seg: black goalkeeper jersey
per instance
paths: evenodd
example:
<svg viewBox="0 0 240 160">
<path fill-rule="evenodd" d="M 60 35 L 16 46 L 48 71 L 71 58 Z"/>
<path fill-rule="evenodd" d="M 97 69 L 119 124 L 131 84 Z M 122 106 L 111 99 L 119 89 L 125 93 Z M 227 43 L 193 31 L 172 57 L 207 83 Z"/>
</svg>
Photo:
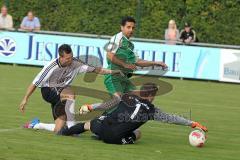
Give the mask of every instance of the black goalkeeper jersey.
<svg viewBox="0 0 240 160">
<path fill-rule="evenodd" d="M 138 128 L 149 120 L 153 120 L 154 118 L 155 109 L 153 104 L 146 100 L 142 99 L 139 97 L 135 95 L 128 94 L 124 94 L 120 103 L 113 109 L 104 114 L 104 123 L 105 127 L 110 128 L 111 128 L 111 130 L 116 132 L 116 134 L 124 133 L 133 131 Z"/>
<path fill-rule="evenodd" d="M 121 101 L 108 111 L 101 116 L 91 121 L 91 131 L 100 137 L 104 142 L 108 143 L 119 144 L 124 143 L 129 138 L 134 140 L 134 131 L 149 120 L 154 120 L 169 123 L 184 125 L 191 125 L 191 121 L 184 118 L 176 115 L 163 112 L 158 108 L 154 107 L 154 105 L 147 100 L 145 100 L 135 95 L 131 94 L 124 94 L 121 99 Z"/>
</svg>

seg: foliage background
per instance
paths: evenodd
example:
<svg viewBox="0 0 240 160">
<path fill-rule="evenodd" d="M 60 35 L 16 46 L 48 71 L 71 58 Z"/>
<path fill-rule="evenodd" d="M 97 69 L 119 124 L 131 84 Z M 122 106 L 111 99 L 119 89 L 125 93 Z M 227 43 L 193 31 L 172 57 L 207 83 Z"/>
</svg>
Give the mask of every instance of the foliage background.
<svg viewBox="0 0 240 160">
<path fill-rule="evenodd" d="M 42 30 L 84 33 L 95 34 L 112 35 L 119 31 L 119 24 L 122 17 L 127 15 L 134 16 L 137 20 L 137 28 L 134 37 L 160 39 L 164 39 L 164 31 L 170 19 L 174 19 L 177 23 L 179 29 L 182 29 L 185 21 L 190 22 L 197 33 L 200 42 L 239 45 L 240 43 L 240 0 L 3 0 L 0 4 L 6 4 L 9 8 L 9 13 L 14 17 L 14 25 L 17 29 L 21 22 L 22 18 L 26 15 L 27 11 L 32 10 L 35 12 L 36 16 L 40 18 Z"/>
</svg>

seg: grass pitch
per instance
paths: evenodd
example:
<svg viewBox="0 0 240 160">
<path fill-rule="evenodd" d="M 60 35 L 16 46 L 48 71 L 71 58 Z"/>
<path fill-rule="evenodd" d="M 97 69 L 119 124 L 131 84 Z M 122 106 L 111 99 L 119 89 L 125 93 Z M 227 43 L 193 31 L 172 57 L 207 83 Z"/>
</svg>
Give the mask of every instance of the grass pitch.
<svg viewBox="0 0 240 160">
<path fill-rule="evenodd" d="M 93 140 L 89 133 L 85 133 L 78 137 L 67 137 L 57 136 L 52 133 L 45 131 L 36 131 L 29 129 L 24 129 L 20 127 L 26 122 L 37 116 L 41 121 L 51 123 L 52 121 L 50 106 L 42 100 L 39 89 L 33 94 L 27 106 L 25 114 L 21 114 L 17 108 L 26 90 L 26 88 L 41 68 L 5 65 L 0 65 L 0 138 L 0 160 L 37 160 L 49 159 L 64 160 L 83 159 L 105 160 L 109 159 L 128 160 L 134 159 L 141 160 L 161 159 L 166 160 L 209 160 L 214 159 L 222 160 L 239 159 L 240 155 L 239 151 L 240 145 L 240 129 L 239 125 L 240 119 L 240 103 L 239 99 L 240 91 L 240 85 L 213 82 L 172 79 L 163 78 L 163 80 L 173 85 L 173 90 L 167 94 L 157 97 L 154 102 L 157 106 L 161 106 L 164 111 L 174 113 L 187 115 L 190 108 L 192 109 L 192 119 L 198 121 L 207 126 L 209 130 L 207 142 L 203 148 L 195 148 L 190 146 L 188 142 L 188 138 L 191 128 L 154 122 L 149 122 L 141 127 L 142 133 L 142 139 L 133 145 L 115 145 L 105 144 L 100 141 Z M 79 76 L 73 84 L 94 89 L 105 91 L 102 76 L 98 76 L 94 83 L 89 83 L 83 82 L 83 76 Z M 94 97 L 77 96 L 77 106 L 87 103 L 102 102 Z"/>
</svg>

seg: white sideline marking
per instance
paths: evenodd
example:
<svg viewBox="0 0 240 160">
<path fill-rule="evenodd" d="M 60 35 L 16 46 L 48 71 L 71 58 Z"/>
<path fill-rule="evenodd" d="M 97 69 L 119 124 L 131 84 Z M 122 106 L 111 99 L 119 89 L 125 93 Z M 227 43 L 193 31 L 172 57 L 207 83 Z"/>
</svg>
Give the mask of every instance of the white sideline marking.
<svg viewBox="0 0 240 160">
<path fill-rule="evenodd" d="M 19 130 L 24 128 L 20 127 L 19 128 L 15 128 L 7 129 L 0 129 L 0 133 L 5 132 L 9 132 Z"/>
</svg>

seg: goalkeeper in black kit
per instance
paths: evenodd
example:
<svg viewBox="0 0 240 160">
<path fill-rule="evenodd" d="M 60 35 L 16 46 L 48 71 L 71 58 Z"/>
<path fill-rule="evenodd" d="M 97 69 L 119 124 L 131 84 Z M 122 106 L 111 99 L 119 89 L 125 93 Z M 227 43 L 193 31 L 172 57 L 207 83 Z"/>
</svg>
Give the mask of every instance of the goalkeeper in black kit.
<svg viewBox="0 0 240 160">
<path fill-rule="evenodd" d="M 147 83 L 142 86 L 139 92 L 129 93 L 124 94 L 120 99 L 116 97 L 110 101 L 103 104 L 97 108 L 88 108 L 89 111 L 101 108 L 102 109 L 110 109 L 103 114 L 103 115 L 92 120 L 88 122 L 83 123 L 79 123 L 75 125 L 70 128 L 65 127 L 61 129 L 58 133 L 60 135 L 65 135 L 67 136 L 76 134 L 80 134 L 84 132 L 89 130 L 97 136 L 101 140 L 106 143 L 115 144 L 132 144 L 141 137 L 141 133 L 138 128 L 149 120 L 153 120 L 163 122 L 180 125 L 189 126 L 193 128 L 197 127 L 201 129 L 206 132 L 207 128 L 199 123 L 184 118 L 176 115 L 170 114 L 163 112 L 158 108 L 153 105 L 152 102 L 159 88 L 153 83 Z"/>
</svg>

